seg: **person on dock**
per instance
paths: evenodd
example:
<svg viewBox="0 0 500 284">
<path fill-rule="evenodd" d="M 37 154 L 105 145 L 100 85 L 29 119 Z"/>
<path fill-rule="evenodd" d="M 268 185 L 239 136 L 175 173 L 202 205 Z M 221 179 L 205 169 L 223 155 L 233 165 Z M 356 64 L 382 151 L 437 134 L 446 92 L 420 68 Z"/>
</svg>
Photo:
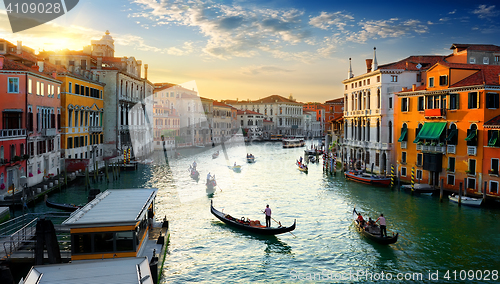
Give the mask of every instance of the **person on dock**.
<svg viewBox="0 0 500 284">
<path fill-rule="evenodd" d="M 270 205 L 266 205 L 266 207 L 264 211 L 264 213 L 266 216 L 266 227 L 271 227 L 271 210 L 269 206 Z"/>
<path fill-rule="evenodd" d="M 197 165 L 196 161 L 194 161 L 192 166 L 195 171 L 197 166 Z"/>
<path fill-rule="evenodd" d="M 380 214 L 380 217 L 374 222 L 379 222 L 380 220 L 380 232 L 381 236 L 383 236 L 387 237 L 386 226 L 386 220 L 383 214 Z"/>
</svg>

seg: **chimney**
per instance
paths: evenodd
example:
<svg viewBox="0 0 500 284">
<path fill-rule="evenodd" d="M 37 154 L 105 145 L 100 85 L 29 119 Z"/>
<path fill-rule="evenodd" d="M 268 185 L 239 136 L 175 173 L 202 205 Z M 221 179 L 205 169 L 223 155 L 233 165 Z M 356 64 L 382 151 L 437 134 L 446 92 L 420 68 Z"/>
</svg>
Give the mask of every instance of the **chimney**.
<svg viewBox="0 0 500 284">
<path fill-rule="evenodd" d="M 412 91 L 415 91 L 416 87 L 416 84 L 412 84 Z"/>
<path fill-rule="evenodd" d="M 348 75 L 348 79 L 353 78 L 354 76 L 352 71 L 351 58 L 349 58 L 349 68 Z"/>
<path fill-rule="evenodd" d="M 144 64 L 144 79 L 146 79 L 147 81 L 148 75 L 148 64 Z"/>
<path fill-rule="evenodd" d="M 55 80 L 57 77 L 57 72 L 55 71 L 53 73 L 52 71 L 52 76 Z"/>
<path fill-rule="evenodd" d="M 374 60 L 370 59 L 366 59 L 366 61 L 367 73 L 371 72 L 372 68 L 371 70 L 372 61 Z"/>
<path fill-rule="evenodd" d="M 4 69 L 3 68 L 4 60 L 4 56 L 0 56 L 0 70 Z"/>
<path fill-rule="evenodd" d="M 102 57 L 97 57 L 97 68 L 98 70 L 102 69 Z"/>
<path fill-rule="evenodd" d="M 17 54 L 21 54 L 22 52 L 22 41 L 17 41 L 17 51 L 16 49 Z"/>
<path fill-rule="evenodd" d="M 37 64 L 39 68 L 38 70 L 39 72 L 43 72 L 44 70 L 44 61 L 38 61 L 38 64 Z"/>
<path fill-rule="evenodd" d="M 372 66 L 372 71 L 376 71 L 378 69 L 378 65 L 376 57 L 376 47 L 374 47 L 373 59 Z"/>
</svg>

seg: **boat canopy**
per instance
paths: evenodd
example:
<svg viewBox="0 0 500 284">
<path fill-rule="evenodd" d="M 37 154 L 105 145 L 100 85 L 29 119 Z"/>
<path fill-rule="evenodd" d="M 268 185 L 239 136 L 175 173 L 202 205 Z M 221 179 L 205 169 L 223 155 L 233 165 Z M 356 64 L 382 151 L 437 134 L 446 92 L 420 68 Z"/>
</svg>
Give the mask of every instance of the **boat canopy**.
<svg viewBox="0 0 500 284">
<path fill-rule="evenodd" d="M 414 142 L 415 143 L 423 139 L 438 140 L 446 126 L 446 122 L 428 122 L 423 125 L 423 126 L 419 132 Z"/>
</svg>

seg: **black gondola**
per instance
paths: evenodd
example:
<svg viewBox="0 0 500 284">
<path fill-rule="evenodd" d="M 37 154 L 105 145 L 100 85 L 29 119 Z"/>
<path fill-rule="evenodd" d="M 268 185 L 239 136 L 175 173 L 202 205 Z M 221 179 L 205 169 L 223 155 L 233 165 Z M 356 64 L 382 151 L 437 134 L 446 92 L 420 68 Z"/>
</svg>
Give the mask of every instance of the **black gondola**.
<svg viewBox="0 0 500 284">
<path fill-rule="evenodd" d="M 268 228 L 264 226 L 260 225 L 261 226 L 255 225 L 251 226 L 250 223 L 239 220 L 232 217 L 228 214 L 225 214 L 217 210 L 213 206 L 213 202 L 211 202 L 211 213 L 223 222 L 231 226 L 254 233 L 264 235 L 275 235 L 284 233 L 289 232 L 294 230 L 296 226 L 296 222 L 295 219 L 292 226 L 287 227 L 271 228 L 273 227 Z"/>
<path fill-rule="evenodd" d="M 80 208 L 81 207 L 73 204 L 71 204 L 55 203 L 48 200 L 44 201 L 46 202 L 47 207 L 56 208 L 54 209 L 59 209 L 67 211 L 72 212 Z"/>
<path fill-rule="evenodd" d="M 392 244 L 397 242 L 399 233 L 396 233 L 396 235 L 385 237 L 381 236 L 379 232 L 379 234 L 372 234 L 359 224 L 358 220 L 354 220 L 354 224 L 358 232 L 362 235 L 369 239 L 374 241 L 380 244 Z M 377 225 L 374 226 L 379 229 Z"/>
</svg>

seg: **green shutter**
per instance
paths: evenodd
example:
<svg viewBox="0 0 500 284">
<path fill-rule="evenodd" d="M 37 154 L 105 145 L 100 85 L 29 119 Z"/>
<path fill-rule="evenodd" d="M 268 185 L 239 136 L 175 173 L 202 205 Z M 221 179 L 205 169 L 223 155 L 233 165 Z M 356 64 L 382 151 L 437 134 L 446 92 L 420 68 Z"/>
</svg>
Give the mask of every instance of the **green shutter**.
<svg viewBox="0 0 500 284">
<path fill-rule="evenodd" d="M 450 141 L 457 135 L 458 131 L 457 129 L 452 129 L 446 138 L 446 141 Z"/>
<path fill-rule="evenodd" d="M 407 130 L 407 128 L 403 128 L 401 132 L 401 135 L 399 139 L 398 138 L 398 142 L 402 142 L 405 141 L 405 140 L 407 133 L 408 128 Z"/>
<path fill-rule="evenodd" d="M 470 132 L 466 138 L 465 137 L 465 141 L 470 141 L 474 139 L 477 133 L 477 130 L 473 130 L 475 131 L 470 131 Z"/>
<path fill-rule="evenodd" d="M 498 139 L 498 131 L 493 131 L 490 140 L 489 138 L 488 146 L 495 146 Z"/>
</svg>

